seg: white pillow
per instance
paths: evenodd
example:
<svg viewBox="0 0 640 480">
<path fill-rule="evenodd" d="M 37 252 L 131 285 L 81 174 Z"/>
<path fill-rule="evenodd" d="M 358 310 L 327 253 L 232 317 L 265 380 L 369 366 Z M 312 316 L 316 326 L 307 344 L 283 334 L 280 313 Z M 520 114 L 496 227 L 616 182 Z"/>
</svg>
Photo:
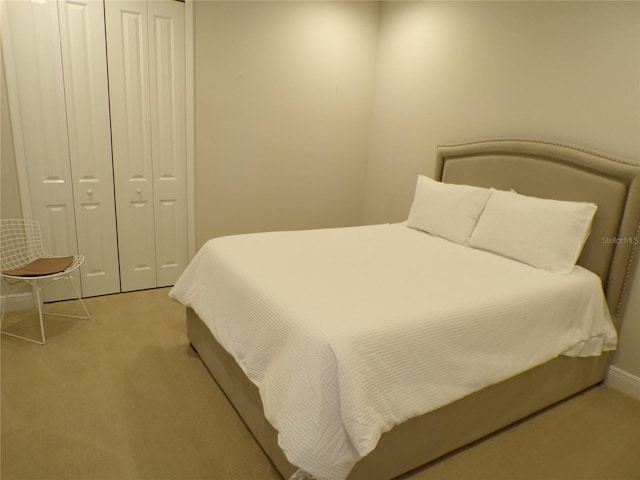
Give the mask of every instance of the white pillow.
<svg viewBox="0 0 640 480">
<path fill-rule="evenodd" d="M 420 175 L 417 181 L 414 199 L 409 215 L 407 225 L 412 228 L 418 229 L 460 244 L 465 244 L 472 232 L 484 207 L 491 193 L 489 189 L 473 186 L 442 183 L 425 176 Z"/>
<path fill-rule="evenodd" d="M 496 253 L 551 272 L 566 274 L 571 272 L 591 231 L 591 224 L 598 206 L 593 203 L 562 201 L 525 196 L 516 193 L 496 190 L 492 194 L 468 242 L 470 246 Z"/>
</svg>

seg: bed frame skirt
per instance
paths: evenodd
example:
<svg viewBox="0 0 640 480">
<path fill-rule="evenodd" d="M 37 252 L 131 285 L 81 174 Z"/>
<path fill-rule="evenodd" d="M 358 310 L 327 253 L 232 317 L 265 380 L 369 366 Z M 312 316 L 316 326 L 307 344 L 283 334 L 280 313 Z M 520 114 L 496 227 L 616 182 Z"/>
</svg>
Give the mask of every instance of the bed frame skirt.
<svg viewBox="0 0 640 480">
<path fill-rule="evenodd" d="M 604 380 L 608 364 L 608 354 L 597 357 L 579 358 L 559 357 L 535 368 L 397 426 L 382 436 L 375 450 L 358 462 L 347 480 L 388 480 L 421 466 L 588 388 Z M 249 381 L 235 361 L 220 345 L 193 309 L 187 308 L 187 335 L 192 345 L 260 445 L 284 478 L 288 478 L 298 469 L 289 463 L 277 443 L 277 432 L 264 417 L 262 405 L 257 387 Z"/>
</svg>

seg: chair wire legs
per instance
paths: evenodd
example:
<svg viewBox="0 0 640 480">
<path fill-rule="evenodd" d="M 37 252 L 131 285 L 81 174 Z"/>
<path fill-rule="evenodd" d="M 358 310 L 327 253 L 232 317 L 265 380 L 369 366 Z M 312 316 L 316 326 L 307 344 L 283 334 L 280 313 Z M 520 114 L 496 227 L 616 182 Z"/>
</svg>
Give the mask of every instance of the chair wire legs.
<svg viewBox="0 0 640 480">
<path fill-rule="evenodd" d="M 84 316 L 80 315 L 73 315 L 57 313 L 47 312 L 42 312 L 42 314 L 55 316 L 84 319 L 90 319 L 90 315 L 81 297 L 80 293 L 75 284 L 75 283 L 70 275 L 68 275 L 67 278 L 71 284 L 76 294 L 76 298 L 79 302 L 83 309 L 85 314 Z M 39 304 L 42 305 L 42 303 Z"/>
<path fill-rule="evenodd" d="M 71 275 L 64 276 L 71 284 L 76 294 L 76 299 L 79 301 L 85 315 L 73 315 L 49 312 L 43 311 L 43 304 L 40 285 L 38 280 L 28 282 L 32 287 L 34 297 L 37 307 L 40 330 L 40 339 L 27 337 L 2 330 L 2 334 L 42 345 L 46 343 L 45 336 L 43 315 L 57 316 L 64 317 L 84 319 L 90 319 L 90 315 L 72 278 Z M 9 296 L 10 291 L 14 284 L 9 283 L 9 287 L 5 297 L 5 304 L 0 317 L 0 325 L 4 323 L 4 318 L 7 307 L 6 303 Z"/>
</svg>

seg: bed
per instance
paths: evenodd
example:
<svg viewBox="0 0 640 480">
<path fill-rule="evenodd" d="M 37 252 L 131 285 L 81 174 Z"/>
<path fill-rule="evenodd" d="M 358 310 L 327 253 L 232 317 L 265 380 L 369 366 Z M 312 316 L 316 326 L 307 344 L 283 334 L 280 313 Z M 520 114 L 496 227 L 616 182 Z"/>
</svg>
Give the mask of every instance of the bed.
<svg viewBox="0 0 640 480">
<path fill-rule="evenodd" d="M 367 341 L 361 339 L 363 331 L 347 328 L 339 314 L 333 322 L 341 347 L 303 344 L 293 354 L 302 359 L 306 348 L 325 364 L 334 362 L 339 373 L 338 394 L 356 389 L 361 397 L 375 397 L 383 407 L 394 400 L 370 381 L 360 384 L 353 372 L 376 363 L 412 362 L 416 359 L 382 361 L 384 345 L 373 341 L 389 337 L 396 344 L 395 330 L 385 329 L 384 316 L 376 319 L 377 311 L 404 306 L 410 318 L 413 311 L 406 300 L 417 296 L 410 288 L 420 272 L 406 278 L 399 294 L 363 310 L 354 310 L 354 298 L 361 294 L 360 303 L 372 303 L 366 295 L 377 281 L 371 271 L 363 277 L 357 259 L 367 260 L 367 249 L 354 247 L 332 265 L 332 256 L 322 257 L 322 247 L 334 241 L 373 246 L 369 256 L 385 256 L 379 246 L 400 241 L 415 256 L 426 234 L 397 224 L 283 234 L 279 232 L 225 239 L 216 243 L 218 251 L 236 252 L 234 265 L 218 252 L 214 263 L 200 263 L 200 270 L 231 279 L 221 291 L 215 278 L 187 285 L 187 280 L 177 282 L 170 295 L 187 306 L 187 331 L 190 342 L 264 450 L 284 478 L 303 478 L 309 470 L 322 480 L 336 478 L 379 480 L 394 478 L 487 435 L 604 380 L 615 333 L 598 330 L 602 354 L 568 356 L 559 338 L 556 352 L 539 358 L 535 347 L 522 354 L 530 363 L 516 372 L 508 369 L 455 395 L 439 394 L 437 388 L 416 391 L 438 399 L 424 412 L 412 406 L 381 421 L 380 434 L 372 437 L 356 405 L 341 396 L 337 415 L 347 433 L 338 435 L 334 430 L 320 429 L 310 443 L 331 445 L 342 442 L 354 452 L 355 463 L 334 471 L 308 463 L 309 468 L 300 468 L 305 461 L 292 452 L 291 443 L 302 442 L 304 438 L 282 439 L 289 425 L 275 413 L 265 391 L 269 390 L 288 401 L 297 396 L 296 381 L 305 384 L 297 389 L 313 392 L 300 401 L 311 402 L 325 394 L 314 384 L 306 384 L 303 378 L 263 382 L 272 366 L 286 361 L 277 353 L 279 342 L 295 343 L 300 335 L 314 339 L 333 321 L 327 320 L 325 298 L 339 304 L 339 311 L 365 313 L 376 328 L 376 335 L 366 331 Z M 577 147 L 547 142 L 523 140 L 493 140 L 438 147 L 435 178 L 446 184 L 469 185 L 547 199 L 589 202 L 598 205 L 590 232 L 571 278 L 582 276 L 592 289 L 578 295 L 592 300 L 590 310 L 600 315 L 605 302 L 614 319 L 623 312 L 640 231 L 640 165 Z M 551 288 L 544 285 L 559 278 L 486 252 L 471 252 L 452 275 L 459 277 L 465 268 L 473 286 L 482 283 L 482 268 L 502 271 L 505 278 L 520 274 L 533 292 L 511 291 L 507 281 L 500 287 L 505 296 L 522 298 L 520 307 L 506 312 L 515 333 L 530 312 L 547 312 L 534 302 L 541 297 L 550 298 L 564 287 L 565 278 Z M 287 283 L 296 269 L 286 267 L 281 280 L 265 277 L 255 264 L 280 262 L 283 267 L 310 256 L 309 244 L 320 251 L 314 273 L 326 269 L 329 277 L 338 265 L 344 272 L 334 283 L 301 277 L 292 285 Z M 261 329 L 251 345 L 240 345 L 244 331 L 224 331 L 220 325 L 243 316 L 256 318 L 269 311 L 269 330 Z M 504 310 L 482 300 L 492 292 L 482 289 L 475 299 L 470 288 L 465 294 L 465 302 L 472 310 L 483 311 L 483 329 Z M 261 372 L 249 361 L 257 341 L 266 344 L 266 350 L 277 350 Z M 429 238 L 429 249 L 439 247 L 453 256 L 466 255 L 474 248 L 449 245 L 445 239 Z M 307 311 L 313 322 L 299 331 L 287 326 L 291 312 Z M 194 298 L 237 297 L 230 305 L 209 309 Z M 554 331 L 557 320 L 548 320 L 548 313 L 539 313 L 535 323 L 544 335 Z M 338 293 L 356 278 L 365 286 L 349 292 L 349 299 L 342 300 Z M 430 300 L 449 326 L 448 303 L 438 304 L 439 293 Z M 501 355 L 498 349 L 513 343 L 513 336 L 504 335 L 489 356 Z M 392 389 L 414 388 L 414 377 L 407 376 L 404 383 L 396 381 Z M 445 384 L 441 390 L 447 393 L 452 385 L 437 378 L 425 385 Z M 294 424 L 302 414 L 299 409 L 284 417 Z M 397 268 L 394 256 L 389 254 L 385 268 Z M 402 337 L 422 339 L 416 329 Z M 564 318 L 563 310 L 555 304 L 550 310 Z M 443 280 L 425 285 L 437 291 Z M 602 298 L 600 302 L 593 286 L 595 277 Z M 557 339 L 553 336 L 539 342 L 546 346 Z M 450 375 L 465 374 L 458 364 Z M 294 257 L 277 257 L 279 248 Z M 438 262 L 438 258 L 427 257 L 425 266 Z M 446 337 L 436 337 L 439 345 L 447 345 Z M 390 370 L 391 381 L 403 376 Z M 308 282 L 298 292 L 294 289 L 300 282 Z M 292 385 L 292 391 L 283 391 L 283 384 Z M 306 245 L 303 250 L 296 253 L 296 245 Z M 398 270 L 411 270 L 409 262 Z M 323 381 L 331 388 L 333 377 Z M 280 426 L 281 439 L 272 424 Z M 246 301 L 246 290 L 254 297 Z M 223 316 L 225 321 L 206 317 Z M 498 365 L 511 363 L 503 358 Z M 415 345 L 402 350 L 416 350 Z"/>
</svg>

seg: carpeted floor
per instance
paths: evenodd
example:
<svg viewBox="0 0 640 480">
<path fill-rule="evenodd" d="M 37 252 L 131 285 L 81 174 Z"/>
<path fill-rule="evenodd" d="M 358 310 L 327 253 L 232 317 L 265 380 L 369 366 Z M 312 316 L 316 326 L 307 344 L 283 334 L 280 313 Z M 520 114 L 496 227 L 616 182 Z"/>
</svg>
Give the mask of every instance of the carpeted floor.
<svg viewBox="0 0 640 480">
<path fill-rule="evenodd" d="M 87 299 L 86 303 L 93 317 L 89 321 L 52 317 L 46 318 L 47 345 L 39 346 L 2 335 L 1 348 L 1 479 L 84 480 L 98 479 L 119 480 L 280 480 L 280 476 L 268 461 L 190 346 L 185 335 L 184 309 L 167 297 L 168 288 Z M 402 478 L 408 480 L 587 480 L 640 480 L 640 402 L 607 387 L 597 387 L 468 448 Z M 37 334 L 33 317 L 14 313 L 5 321 L 6 327 Z M 50 307 L 66 310 L 74 306 L 63 302 Z"/>
</svg>

